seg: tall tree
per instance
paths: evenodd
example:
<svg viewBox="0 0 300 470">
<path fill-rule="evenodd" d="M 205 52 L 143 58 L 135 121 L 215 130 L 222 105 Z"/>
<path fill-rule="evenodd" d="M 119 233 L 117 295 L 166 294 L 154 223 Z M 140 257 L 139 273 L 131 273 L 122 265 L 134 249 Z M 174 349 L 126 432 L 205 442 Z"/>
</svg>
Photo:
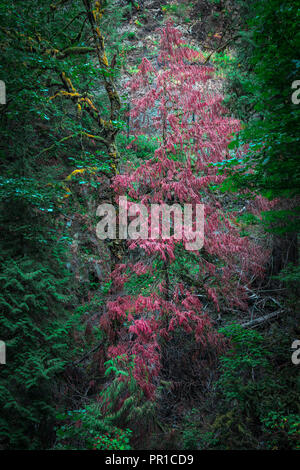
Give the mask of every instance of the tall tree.
<svg viewBox="0 0 300 470">
<path fill-rule="evenodd" d="M 115 359 L 121 356 L 133 364 L 133 376 L 144 393 L 144 399 L 154 399 L 156 390 L 159 383 L 158 376 L 167 362 L 167 350 L 175 339 L 183 335 L 181 348 L 187 333 L 193 338 L 198 348 L 220 348 L 223 342 L 214 329 L 210 318 L 204 311 L 198 295 L 211 300 L 216 310 L 220 312 L 220 303 L 247 309 L 247 297 L 246 288 L 249 284 L 251 275 L 257 276 L 262 273 L 267 255 L 247 237 L 241 237 L 234 213 L 229 213 L 222 205 L 214 188 L 225 178 L 217 175 L 216 163 L 224 159 L 231 133 L 239 128 L 239 122 L 225 116 L 221 96 L 214 96 L 204 90 L 204 86 L 212 76 L 213 70 L 209 67 L 203 67 L 200 54 L 190 49 L 174 26 L 170 22 L 161 31 L 159 62 L 160 68 L 156 70 L 149 60 L 143 59 L 137 74 L 128 84 L 131 90 L 131 117 L 136 137 L 150 127 L 157 138 L 157 147 L 153 156 L 135 169 L 129 166 L 128 171 L 115 177 L 113 185 L 117 196 L 128 196 L 128 211 L 135 216 L 135 202 L 141 202 L 149 209 L 154 204 L 177 204 L 180 210 L 187 203 L 195 209 L 197 204 L 204 204 L 205 222 L 204 248 L 194 247 L 189 249 L 187 235 L 179 240 L 174 233 L 164 239 L 160 231 L 155 237 L 146 227 L 147 237 L 129 240 L 128 246 L 133 252 L 132 258 L 135 262 L 119 264 L 113 273 L 113 284 L 123 293 L 107 304 L 107 312 L 101 317 L 101 326 L 109 338 L 108 355 Z M 144 292 L 128 292 L 128 287 L 133 282 L 139 285 L 138 277 L 147 279 L 148 284 Z M 118 406 L 122 405 L 129 412 L 123 389 Z M 192 226 L 195 236 L 202 236 L 195 219 Z M 121 377 L 122 383 L 128 381 L 129 392 L 130 376 L 127 369 L 127 377 Z M 190 275 L 185 266 L 189 265 L 196 275 Z"/>
</svg>

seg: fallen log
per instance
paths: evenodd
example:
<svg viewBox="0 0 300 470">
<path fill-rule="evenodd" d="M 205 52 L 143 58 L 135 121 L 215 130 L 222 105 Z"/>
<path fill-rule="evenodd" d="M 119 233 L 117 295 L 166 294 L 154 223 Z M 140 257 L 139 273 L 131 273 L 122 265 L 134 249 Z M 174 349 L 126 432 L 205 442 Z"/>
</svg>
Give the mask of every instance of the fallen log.
<svg viewBox="0 0 300 470">
<path fill-rule="evenodd" d="M 263 323 L 276 319 L 283 310 L 279 309 L 281 310 L 278 310 L 269 314 L 262 316 L 250 321 L 240 325 L 245 328 L 250 328 L 262 325 Z"/>
</svg>

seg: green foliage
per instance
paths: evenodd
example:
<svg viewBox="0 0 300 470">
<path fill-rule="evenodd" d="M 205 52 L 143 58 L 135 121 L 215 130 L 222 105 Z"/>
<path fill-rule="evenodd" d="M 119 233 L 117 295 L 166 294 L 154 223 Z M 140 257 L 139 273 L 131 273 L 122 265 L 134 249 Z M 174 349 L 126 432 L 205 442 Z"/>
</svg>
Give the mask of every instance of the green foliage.
<svg viewBox="0 0 300 470">
<path fill-rule="evenodd" d="M 230 347 L 225 355 L 221 357 L 219 366 L 220 376 L 217 382 L 213 386 L 211 393 L 215 397 L 214 408 L 208 415 L 206 410 L 211 397 L 196 409 L 192 409 L 185 417 L 182 424 L 182 445 L 186 449 L 299 449 L 299 432 L 300 420 L 298 396 L 300 383 L 296 367 L 292 364 L 290 354 L 291 337 L 274 325 L 269 334 L 262 335 L 253 330 L 246 329 L 234 324 L 220 330 L 230 341 Z"/>
<path fill-rule="evenodd" d="M 255 331 L 245 329 L 237 325 L 233 325 L 220 330 L 221 333 L 230 338 L 233 348 L 227 355 L 221 358 L 222 375 L 218 382 L 218 384 L 225 398 L 228 402 L 235 400 L 239 403 L 243 411 L 251 410 L 253 406 L 252 400 L 257 401 L 264 392 L 259 377 L 265 374 L 269 367 L 268 354 L 264 347 L 264 338 Z"/>
<path fill-rule="evenodd" d="M 66 289 L 69 277 L 63 266 L 55 262 L 47 265 L 25 255 L 24 257 L 2 263 L 0 280 L 3 287 L 0 299 L 1 308 L 0 323 L 1 338 L 5 341 L 7 349 L 7 364 L 1 367 L 0 403 L 2 412 L 0 420 L 1 440 L 7 448 L 43 448 L 47 443 L 48 435 L 51 430 L 57 399 L 55 390 L 52 386 L 54 380 L 59 382 L 59 376 L 68 360 L 72 359 L 74 349 L 70 348 L 70 331 L 75 319 L 66 309 L 65 304 L 71 300 Z"/>
<path fill-rule="evenodd" d="M 77 450 L 82 449 L 89 450 L 93 449 L 98 450 L 130 450 L 131 448 L 129 444 L 131 431 L 130 429 L 123 430 L 111 425 L 103 416 L 100 410 L 100 406 L 96 404 L 92 404 L 83 409 L 68 411 L 65 413 L 59 413 L 56 417 L 58 421 L 63 421 L 63 425 L 56 425 L 56 437 L 55 450 Z"/>
<path fill-rule="evenodd" d="M 160 281 L 163 276 L 163 262 L 160 260 L 154 260 L 150 270 L 144 274 L 138 274 L 132 273 L 129 269 L 130 275 L 123 286 L 128 294 L 135 294 L 140 291 L 144 295 L 148 295 L 155 289 L 155 285 Z"/>
<path fill-rule="evenodd" d="M 145 397 L 133 374 L 134 366 L 134 355 L 129 360 L 126 355 L 122 355 L 105 362 L 106 368 L 105 376 L 112 377 L 111 381 L 104 389 L 101 393 L 101 409 L 106 422 L 123 428 L 127 424 L 137 432 L 144 433 L 153 426 L 155 420 L 156 404 Z"/>
<path fill-rule="evenodd" d="M 295 207 L 293 208 L 284 210 L 282 209 L 265 211 L 261 213 L 262 218 L 261 223 L 264 228 L 265 232 L 270 232 L 281 236 L 287 233 L 292 233 L 296 231 L 299 224 L 300 216 L 300 207 Z"/>
<path fill-rule="evenodd" d="M 185 450 L 202 450 L 208 448 L 219 441 L 214 436 L 213 431 L 201 432 L 199 435 L 199 428 L 202 428 L 203 422 L 201 418 L 201 414 L 197 408 L 193 408 L 192 410 L 188 412 L 184 418 L 182 425 L 182 448 Z"/>
<path fill-rule="evenodd" d="M 287 448 L 291 447 L 296 450 L 300 450 L 300 414 L 290 414 L 286 416 L 281 413 L 273 412 L 269 412 L 267 416 L 262 419 L 264 426 L 266 434 L 268 435 L 267 448 L 272 450 L 280 448 Z"/>
<path fill-rule="evenodd" d="M 136 35 L 135 32 L 131 31 L 132 32 L 128 32 L 128 39 L 131 40 L 136 39 Z"/>
<path fill-rule="evenodd" d="M 179 18 L 184 18 L 185 23 L 186 22 L 191 22 L 190 18 L 187 17 L 187 13 L 188 11 L 193 5 L 192 3 L 176 2 L 174 3 L 168 3 L 164 5 L 161 6 L 161 8 L 162 12 L 166 14 L 173 15 Z"/>
<path fill-rule="evenodd" d="M 123 134 L 118 134 L 118 146 L 119 150 L 123 157 L 124 162 L 131 162 L 131 164 L 138 164 L 138 159 L 145 160 L 152 158 L 155 151 L 158 146 L 157 140 L 155 137 L 151 137 L 143 135 L 139 136 L 135 139 L 130 134 L 128 137 Z"/>
<path fill-rule="evenodd" d="M 0 107 L 1 136 L 0 141 L 1 169 L 0 190 L 0 224 L 2 233 L 0 251 L 2 293 L 1 291 L 0 338 L 7 344 L 7 364 L 1 367 L 0 405 L 1 411 L 0 425 L 1 429 L 0 447 L 12 449 L 37 449 L 51 446 L 55 409 L 66 406 L 66 397 L 61 394 L 64 370 L 81 350 L 80 341 L 74 342 L 73 333 L 84 328 L 78 326 L 79 320 L 86 312 L 87 285 L 92 292 L 96 290 L 94 279 L 90 279 L 80 287 L 70 271 L 70 249 L 73 241 L 72 224 L 76 213 L 83 217 L 88 213 L 87 200 L 79 192 L 86 184 L 93 190 L 99 190 L 98 172 L 109 169 L 109 161 L 102 145 L 82 138 L 82 132 L 93 134 L 96 127 L 88 113 L 77 113 L 73 102 L 60 97 L 53 98 L 62 87 L 62 71 L 71 79 L 74 87 L 88 98 L 95 94 L 95 101 L 104 118 L 108 116 L 107 99 L 99 71 L 90 55 L 95 52 L 90 46 L 90 31 L 82 14 L 84 6 L 81 0 L 50 5 L 49 1 L 17 0 L 13 2 L 5 0 L 0 4 L 0 46 L 1 50 L 0 79 L 5 81 L 7 93 L 7 104 Z M 115 9 L 108 1 L 105 6 L 108 15 L 103 16 L 102 32 L 109 32 L 110 44 L 106 44 L 107 57 L 110 64 L 121 41 L 116 26 L 121 22 L 124 8 Z M 109 287 L 105 284 L 89 307 L 98 309 Z M 65 179 L 75 169 L 82 170 L 88 167 L 96 167 L 93 172 L 88 170 L 71 177 L 67 187 Z M 116 58 L 115 65 L 107 72 L 117 77 L 121 67 L 121 60 Z M 114 124 L 116 128 L 124 126 L 121 120 Z M 80 188 L 76 196 L 74 188 Z"/>
<path fill-rule="evenodd" d="M 300 184 L 298 159 L 299 137 L 297 129 L 300 118 L 300 107 L 292 102 L 292 82 L 298 78 L 299 64 L 295 52 L 299 46 L 299 31 L 297 26 L 299 15 L 298 4 L 292 0 L 283 3 L 279 0 L 267 0 L 262 2 L 254 2 L 236 1 L 245 11 L 245 22 L 236 43 L 238 54 L 228 71 L 229 91 L 228 103 L 237 115 L 247 124 L 235 140 L 235 148 L 248 147 L 246 154 L 238 169 L 231 171 L 231 187 L 249 189 L 271 199 L 278 197 L 291 198 L 299 194 Z M 279 214 L 279 231 L 296 231 L 299 226 L 299 216 L 291 206 L 292 214 Z M 273 230 L 275 224 L 269 224 Z"/>
<path fill-rule="evenodd" d="M 94 450 L 129 450 L 133 449 L 129 446 L 130 436 L 132 432 L 129 428 L 125 430 L 117 430 L 113 435 L 108 433 L 101 436 L 97 436 L 95 439 L 96 442 L 94 446 Z"/>
<path fill-rule="evenodd" d="M 250 422 L 249 427 L 253 426 L 257 419 L 261 427 L 255 431 L 263 434 L 262 441 L 267 442 L 267 438 L 264 434 L 266 428 L 266 424 L 271 425 L 270 417 L 279 416 L 284 416 L 288 421 L 296 419 L 298 404 L 296 398 L 298 385 L 296 373 L 289 356 L 289 337 L 283 335 L 274 328 L 271 338 L 261 336 L 255 331 L 245 329 L 235 324 L 220 331 L 230 339 L 232 347 L 226 355 L 221 358 L 221 375 L 217 384 L 221 393 L 228 405 L 237 405 L 239 412 Z M 274 443 L 280 448 L 294 448 L 294 436 L 289 440 L 282 442 L 282 436 L 273 435 Z M 279 375 L 274 366 L 275 361 L 283 362 L 284 367 Z"/>
<path fill-rule="evenodd" d="M 289 286 L 293 286 L 295 282 L 296 283 L 299 283 L 300 279 L 300 267 L 292 264 L 288 264 L 282 271 L 281 269 L 280 275 L 276 276 L 273 278 L 278 279 L 285 283 Z"/>
</svg>

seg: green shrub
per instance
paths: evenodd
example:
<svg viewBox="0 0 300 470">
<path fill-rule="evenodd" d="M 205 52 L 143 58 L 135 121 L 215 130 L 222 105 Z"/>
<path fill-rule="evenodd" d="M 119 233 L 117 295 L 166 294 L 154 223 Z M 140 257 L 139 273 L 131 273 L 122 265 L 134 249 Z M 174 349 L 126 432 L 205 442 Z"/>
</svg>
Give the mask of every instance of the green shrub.
<svg viewBox="0 0 300 470">
<path fill-rule="evenodd" d="M 55 449 L 60 450 L 72 450 L 85 449 L 89 450 L 93 449 L 98 450 L 130 450 L 131 448 L 129 443 L 131 431 L 130 429 L 122 430 L 111 424 L 101 413 L 100 405 L 96 404 L 92 404 L 83 409 L 66 411 L 66 413 L 59 413 L 56 417 L 58 421 L 63 421 L 62 425 L 56 427 L 56 438 Z"/>
</svg>

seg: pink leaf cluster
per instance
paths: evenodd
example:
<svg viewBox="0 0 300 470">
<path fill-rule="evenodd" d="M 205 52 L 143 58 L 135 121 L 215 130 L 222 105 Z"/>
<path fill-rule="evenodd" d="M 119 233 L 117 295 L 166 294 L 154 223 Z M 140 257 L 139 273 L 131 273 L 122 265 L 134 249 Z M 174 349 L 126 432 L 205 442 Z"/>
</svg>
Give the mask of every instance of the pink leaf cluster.
<svg viewBox="0 0 300 470">
<path fill-rule="evenodd" d="M 248 237 L 242 237 L 236 218 L 238 214 L 226 210 L 214 188 L 224 180 L 226 174 L 219 175 L 216 164 L 228 158 L 228 146 L 232 133 L 239 131 L 239 122 L 235 119 L 228 117 L 222 103 L 222 96 L 208 91 L 207 83 L 213 76 L 213 68 L 201 64 L 201 54 L 187 46 L 178 30 L 169 22 L 161 31 L 160 50 L 157 65 L 145 58 L 141 62 L 138 73 L 128 84 L 132 98 L 130 119 L 135 136 L 150 133 L 156 135 L 157 147 L 152 158 L 143 162 L 135 169 L 129 169 L 116 176 L 112 184 L 116 197 L 127 195 L 131 200 L 142 203 L 148 207 L 152 204 L 205 204 L 205 226 L 204 247 L 193 254 L 198 265 L 198 280 L 202 282 L 202 291 L 219 312 L 221 303 L 247 309 L 247 286 L 251 278 L 262 274 L 267 254 Z M 134 377 L 148 398 L 153 398 L 161 365 L 161 345 L 172 337 L 173 332 L 179 329 L 192 336 L 205 347 L 209 343 L 221 348 L 222 342 L 220 336 L 216 333 L 208 316 L 204 313 L 198 297 L 184 287 L 183 281 L 170 289 L 164 281 L 157 285 L 154 292 L 147 296 L 122 294 L 115 300 L 108 302 L 107 310 L 101 320 L 101 325 L 113 344 L 107 352 L 112 358 L 122 353 L 134 358 Z M 138 239 L 128 241 L 129 249 L 148 259 L 159 258 L 169 265 L 176 260 L 176 248 L 183 243 L 172 236 L 168 239 Z M 117 266 L 111 277 L 117 289 L 121 289 L 130 277 L 130 272 L 141 276 L 152 270 L 141 261 L 130 264 Z"/>
</svg>

